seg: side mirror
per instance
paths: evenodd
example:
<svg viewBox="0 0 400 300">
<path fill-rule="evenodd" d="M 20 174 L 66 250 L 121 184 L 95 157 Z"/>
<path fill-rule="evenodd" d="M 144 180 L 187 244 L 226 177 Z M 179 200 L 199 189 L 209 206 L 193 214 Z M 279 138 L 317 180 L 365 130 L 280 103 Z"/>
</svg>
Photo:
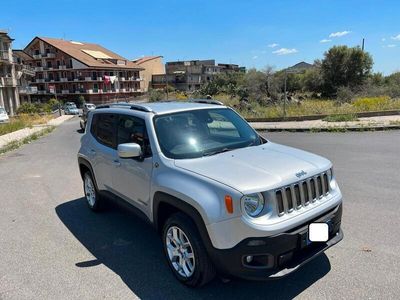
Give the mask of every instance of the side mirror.
<svg viewBox="0 0 400 300">
<path fill-rule="evenodd" d="M 123 144 L 119 144 L 117 149 L 119 157 L 122 158 L 133 158 L 140 157 L 142 153 L 141 147 L 139 144 L 135 143 L 125 143 Z"/>
</svg>

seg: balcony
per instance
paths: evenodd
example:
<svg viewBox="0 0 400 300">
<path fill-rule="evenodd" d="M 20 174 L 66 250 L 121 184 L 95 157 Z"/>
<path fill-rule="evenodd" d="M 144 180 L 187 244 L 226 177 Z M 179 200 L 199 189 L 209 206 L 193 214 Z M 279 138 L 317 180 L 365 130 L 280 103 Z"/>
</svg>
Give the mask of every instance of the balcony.
<svg viewBox="0 0 400 300">
<path fill-rule="evenodd" d="M 68 82 L 68 78 L 65 78 L 61 77 L 60 80 L 60 82 Z"/>
<path fill-rule="evenodd" d="M 33 67 L 26 65 L 22 65 L 22 72 L 27 75 L 31 76 L 35 76 L 35 69 Z"/>
<path fill-rule="evenodd" d="M 24 87 L 19 87 L 19 89 L 18 90 L 20 94 L 37 94 L 38 92 L 37 87 L 30 86 L 26 86 Z"/>
<path fill-rule="evenodd" d="M 37 78 L 36 81 L 36 83 L 45 83 L 45 79 L 42 78 L 42 79 Z"/>
<path fill-rule="evenodd" d="M 93 90 L 91 89 L 89 89 L 85 91 L 87 92 L 85 93 L 89 94 L 93 94 Z"/>
<path fill-rule="evenodd" d="M 119 77 L 120 82 L 121 81 L 125 81 L 126 80 L 125 77 Z"/>
<path fill-rule="evenodd" d="M 85 77 L 85 81 L 92 81 L 93 80 L 92 77 Z"/>
<path fill-rule="evenodd" d="M 37 71 L 43 71 L 43 67 L 36 66 L 34 70 Z"/>
<path fill-rule="evenodd" d="M 46 94 L 49 93 L 45 90 L 39 90 L 38 89 L 37 94 Z"/>
<path fill-rule="evenodd" d="M 0 53 L 0 60 L 5 61 L 9 61 L 10 59 L 9 52 L 6 50 L 1 50 Z"/>
<path fill-rule="evenodd" d="M 97 77 L 97 81 L 103 81 L 103 77 Z"/>
<path fill-rule="evenodd" d="M 55 53 L 47 53 L 42 55 L 44 56 L 42 57 L 51 58 L 55 58 Z"/>
<path fill-rule="evenodd" d="M 42 54 L 34 54 L 32 55 L 34 59 L 41 59 L 42 58 Z"/>
<path fill-rule="evenodd" d="M 66 68 L 66 65 L 60 65 L 59 64 L 58 69 L 63 70 L 67 69 Z"/>
<path fill-rule="evenodd" d="M 61 94 L 69 94 L 70 93 L 69 90 L 63 90 L 62 89 Z"/>
</svg>

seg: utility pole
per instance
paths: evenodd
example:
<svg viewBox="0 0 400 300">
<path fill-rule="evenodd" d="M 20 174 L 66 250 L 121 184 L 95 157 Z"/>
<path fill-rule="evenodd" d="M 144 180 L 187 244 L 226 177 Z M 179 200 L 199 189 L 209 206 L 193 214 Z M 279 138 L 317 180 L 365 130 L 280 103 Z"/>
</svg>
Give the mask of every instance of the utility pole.
<svg viewBox="0 0 400 300">
<path fill-rule="evenodd" d="M 365 38 L 363 38 L 362 41 L 362 51 L 364 52 Z"/>
<path fill-rule="evenodd" d="M 167 71 L 165 75 L 166 89 L 166 100 L 170 100 L 167 98 L 169 98 L 168 89 L 168 80 Z"/>
<path fill-rule="evenodd" d="M 283 113 L 283 117 L 285 120 L 286 116 L 286 110 L 287 94 L 287 69 L 285 69 L 285 73 L 284 88 L 284 96 Z"/>
</svg>

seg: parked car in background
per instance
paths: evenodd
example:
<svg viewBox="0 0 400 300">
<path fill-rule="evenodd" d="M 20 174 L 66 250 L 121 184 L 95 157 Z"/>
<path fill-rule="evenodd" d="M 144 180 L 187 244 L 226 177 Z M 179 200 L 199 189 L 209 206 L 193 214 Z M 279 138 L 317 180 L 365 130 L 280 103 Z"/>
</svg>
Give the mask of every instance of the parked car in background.
<svg viewBox="0 0 400 300">
<path fill-rule="evenodd" d="M 3 107 L 0 107 L 0 123 L 7 123 L 9 122 L 9 118 L 7 113 Z"/>
<path fill-rule="evenodd" d="M 74 103 L 70 104 L 67 103 L 64 108 L 64 113 L 67 115 L 78 115 L 79 113 L 79 111 L 77 107 Z"/>
<path fill-rule="evenodd" d="M 83 106 L 83 111 L 80 122 L 80 127 L 83 131 L 84 130 L 87 122 L 88 113 L 96 108 L 97 107 L 93 104 L 89 103 L 85 103 Z"/>
<path fill-rule="evenodd" d="M 200 286 L 213 279 L 217 272 L 225 276 L 233 276 L 250 279 L 272 279 L 282 277 L 295 271 L 315 257 L 342 240 L 341 220 L 342 214 L 342 195 L 332 170 L 332 163 L 323 157 L 301 150 L 274 143 L 262 137 L 238 114 L 232 109 L 212 100 L 192 100 L 190 104 L 181 102 L 134 104 L 127 103 L 104 105 L 89 113 L 87 128 L 82 138 L 78 159 L 87 204 L 93 210 L 97 210 L 105 196 L 121 199 L 137 208 L 154 226 L 162 237 L 163 249 L 170 268 L 178 280 L 189 286 Z"/>
</svg>

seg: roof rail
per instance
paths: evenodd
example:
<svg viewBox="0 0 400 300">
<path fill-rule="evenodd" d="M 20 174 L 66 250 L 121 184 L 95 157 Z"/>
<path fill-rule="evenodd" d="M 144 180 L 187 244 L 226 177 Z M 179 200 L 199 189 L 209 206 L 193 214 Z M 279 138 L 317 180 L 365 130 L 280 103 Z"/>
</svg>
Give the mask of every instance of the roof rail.
<svg viewBox="0 0 400 300">
<path fill-rule="evenodd" d="M 149 107 L 138 104 L 135 104 L 129 103 L 120 102 L 118 103 L 103 104 L 96 107 L 96 109 L 109 108 L 124 108 L 141 111 L 144 112 L 152 112 L 154 111 L 150 108 Z"/>
<path fill-rule="evenodd" d="M 208 99 L 190 99 L 189 103 L 190 102 L 206 104 L 221 105 L 225 105 L 221 102 L 216 100 Z"/>
</svg>

